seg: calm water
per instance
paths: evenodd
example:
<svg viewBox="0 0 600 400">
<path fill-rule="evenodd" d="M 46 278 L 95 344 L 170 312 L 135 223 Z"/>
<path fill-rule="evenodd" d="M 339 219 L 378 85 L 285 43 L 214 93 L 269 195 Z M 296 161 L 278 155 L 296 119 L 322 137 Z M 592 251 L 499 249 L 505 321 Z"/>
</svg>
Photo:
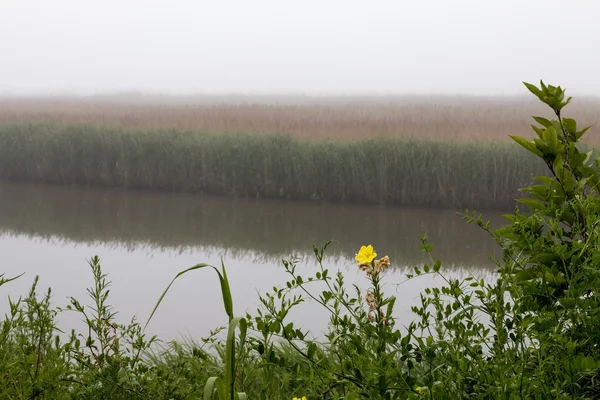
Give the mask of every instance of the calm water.
<svg viewBox="0 0 600 400">
<path fill-rule="evenodd" d="M 414 304 L 422 287 L 442 283 L 427 276 L 399 285 L 408 271 L 428 260 L 418 248 L 420 233 L 425 232 L 434 245 L 435 257 L 443 261 L 446 272 L 452 276 L 471 274 L 482 277 L 492 277 L 494 266 L 486 255 L 497 253 L 494 242 L 475 226 L 466 224 L 455 211 L 388 208 L 368 206 L 283 202 L 260 199 L 245 200 L 194 195 L 4 183 L 0 185 L 0 250 L 3 260 L 1 271 L 11 276 L 25 272 L 25 276 L 0 289 L 0 312 L 7 312 L 7 294 L 13 297 L 25 294 L 35 275 L 40 275 L 40 291 L 52 287 L 54 304 L 62 306 L 68 304 L 67 295 L 86 301 L 86 289 L 92 282 L 87 259 L 97 254 L 101 259 L 104 270 L 112 281 L 111 302 L 119 312 L 118 321 L 127 323 L 135 314 L 140 321 L 145 322 L 159 295 L 178 271 L 200 262 L 219 264 L 222 256 L 228 271 L 234 296 L 234 306 L 237 315 L 254 311 L 258 304 L 257 293 L 285 283 L 286 275 L 281 264 L 281 258 L 300 257 L 302 269 L 307 275 L 317 271 L 311 247 L 333 239 L 326 265 L 332 270 L 343 269 L 349 282 L 366 288 L 366 281 L 356 268 L 353 259 L 359 245 L 372 243 L 380 255 L 390 255 L 394 269 L 388 273 L 387 291 L 396 293 L 398 317 L 403 321 L 410 319 L 409 306 Z M 226 321 L 216 277 L 213 273 L 204 270 L 191 273 L 173 286 L 148 329 L 164 338 L 204 335 Z M 296 314 L 297 321 L 317 332 L 326 325 L 327 315 L 308 302 Z M 78 315 L 64 313 L 60 315 L 60 325 L 67 329 L 78 324 Z M 504 223 L 498 214 L 487 213 L 496 227 Z"/>
</svg>

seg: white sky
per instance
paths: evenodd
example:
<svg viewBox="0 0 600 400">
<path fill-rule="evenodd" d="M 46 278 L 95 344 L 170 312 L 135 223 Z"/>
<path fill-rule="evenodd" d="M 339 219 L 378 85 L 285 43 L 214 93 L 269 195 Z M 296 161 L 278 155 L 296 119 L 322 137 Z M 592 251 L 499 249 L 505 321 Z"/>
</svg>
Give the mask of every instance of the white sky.
<svg viewBox="0 0 600 400">
<path fill-rule="evenodd" d="M 171 94 L 190 93 L 350 94 L 354 93 L 395 94 L 453 93 L 474 94 L 523 94 L 522 81 L 543 81 L 568 88 L 570 94 L 600 95 L 600 1 L 594 0 L 411 0 L 380 1 L 328 0 L 209 0 L 0 0 L 0 94 L 29 94 L 71 92 L 86 94 L 136 90 Z"/>
</svg>

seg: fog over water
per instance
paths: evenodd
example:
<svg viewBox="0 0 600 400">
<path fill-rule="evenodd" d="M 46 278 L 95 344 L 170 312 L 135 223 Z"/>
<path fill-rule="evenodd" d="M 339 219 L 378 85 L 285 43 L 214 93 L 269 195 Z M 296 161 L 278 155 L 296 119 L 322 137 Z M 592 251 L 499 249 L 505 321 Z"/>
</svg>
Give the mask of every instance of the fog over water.
<svg viewBox="0 0 600 400">
<path fill-rule="evenodd" d="M 592 0 L 567 1 L 515 0 L 493 1 L 459 0 L 395 1 L 313 0 L 289 2 L 270 0 L 240 1 L 170 0 L 106 0 L 99 2 L 72 0 L 0 0 L 0 95 L 89 94 L 134 91 L 168 94 L 212 93 L 281 94 L 391 94 L 448 94 L 507 95 L 522 94 L 521 80 L 536 81 L 540 79 L 567 87 L 572 95 L 600 95 L 600 82 L 595 77 L 600 55 L 599 36 L 600 4 Z"/>
</svg>

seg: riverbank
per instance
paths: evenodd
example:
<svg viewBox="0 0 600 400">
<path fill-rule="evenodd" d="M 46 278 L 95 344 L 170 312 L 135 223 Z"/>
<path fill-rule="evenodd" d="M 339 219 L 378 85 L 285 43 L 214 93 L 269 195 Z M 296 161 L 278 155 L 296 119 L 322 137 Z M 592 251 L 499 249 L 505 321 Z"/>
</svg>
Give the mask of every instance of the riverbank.
<svg viewBox="0 0 600 400">
<path fill-rule="evenodd" d="M 514 143 L 479 141 L 475 143 L 397 138 L 374 138 L 362 140 L 304 140 L 285 135 L 220 134 L 173 130 L 129 130 L 104 126 L 19 123 L 0 125 L 0 180 L 150 189 L 169 191 L 336 202 L 350 202 L 393 205 L 463 208 L 507 209 L 513 206 L 516 191 L 532 181 L 532 176 L 545 173 L 543 162 L 532 158 Z"/>
</svg>

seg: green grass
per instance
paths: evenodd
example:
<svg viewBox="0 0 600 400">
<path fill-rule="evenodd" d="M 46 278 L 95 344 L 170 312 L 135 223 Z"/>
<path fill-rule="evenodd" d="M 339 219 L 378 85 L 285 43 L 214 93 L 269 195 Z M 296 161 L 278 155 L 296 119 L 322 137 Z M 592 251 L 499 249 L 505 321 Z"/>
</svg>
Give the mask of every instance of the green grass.
<svg viewBox="0 0 600 400">
<path fill-rule="evenodd" d="M 515 143 L 467 143 L 398 139 L 368 139 L 361 141 L 305 141 L 282 135 L 216 134 L 175 131 L 127 131 L 115 128 L 76 125 L 12 124 L 0 126 L 0 179 L 68 184 L 93 185 L 237 195 L 302 199 L 321 198 L 327 201 L 350 201 L 382 204 L 448 207 L 509 208 L 513 206 L 516 190 L 530 183 L 532 175 L 545 174 L 543 162 L 532 158 Z"/>
</svg>

